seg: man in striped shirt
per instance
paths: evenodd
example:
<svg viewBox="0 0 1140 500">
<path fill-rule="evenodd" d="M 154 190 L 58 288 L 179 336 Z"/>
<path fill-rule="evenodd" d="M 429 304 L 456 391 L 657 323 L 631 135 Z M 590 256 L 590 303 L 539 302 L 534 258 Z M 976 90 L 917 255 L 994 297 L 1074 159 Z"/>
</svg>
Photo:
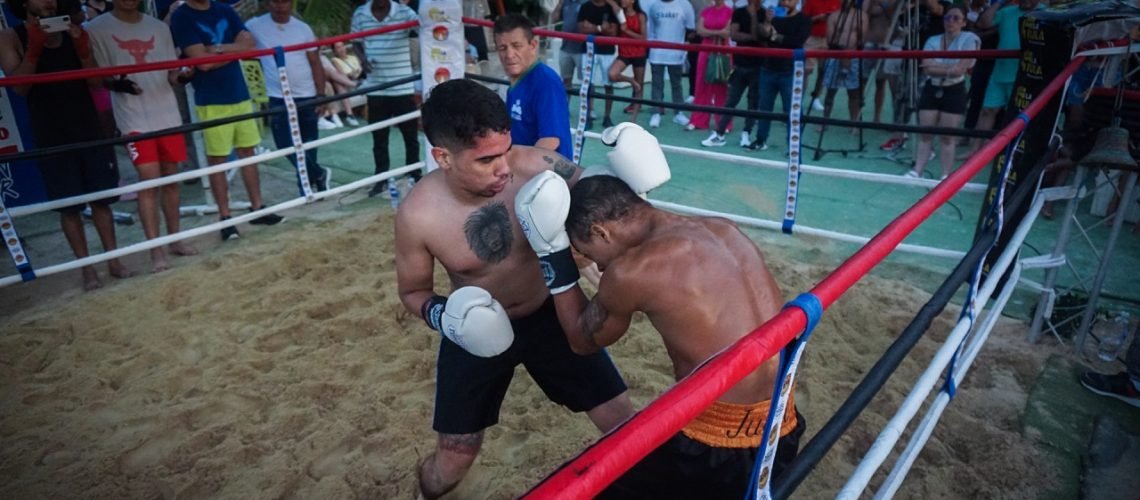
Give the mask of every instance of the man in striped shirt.
<svg viewBox="0 0 1140 500">
<path fill-rule="evenodd" d="M 355 41 L 354 47 L 367 75 L 364 85 L 372 86 L 413 75 L 409 49 L 409 30 L 405 29 L 365 37 Z M 416 13 L 404 4 L 390 0 L 370 0 L 356 9 L 351 20 L 351 32 L 355 33 L 418 20 Z M 410 82 L 367 93 L 368 123 L 373 123 L 414 111 L 416 107 L 414 100 L 414 85 Z M 388 144 L 389 127 L 373 131 L 373 151 L 376 175 L 387 171 L 390 167 Z M 416 120 L 398 124 L 405 145 L 405 165 L 419 160 L 419 147 Z M 387 182 L 381 182 L 374 185 L 368 196 L 374 196 L 387 191 Z M 412 178 L 418 182 L 420 172 L 412 172 Z"/>
</svg>

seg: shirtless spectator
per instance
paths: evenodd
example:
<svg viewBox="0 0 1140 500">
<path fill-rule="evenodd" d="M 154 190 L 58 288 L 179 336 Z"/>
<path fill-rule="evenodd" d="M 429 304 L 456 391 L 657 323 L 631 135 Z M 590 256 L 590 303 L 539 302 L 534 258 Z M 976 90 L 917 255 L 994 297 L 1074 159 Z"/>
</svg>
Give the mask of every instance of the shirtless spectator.
<svg viewBox="0 0 1140 500">
<path fill-rule="evenodd" d="M 897 10 L 906 3 L 901 0 L 864 1 L 863 7 L 867 17 L 868 25 L 864 46 L 865 50 L 890 51 L 901 51 L 903 46 L 903 35 L 896 20 L 896 15 L 903 15 Z M 901 78 L 903 61 L 899 59 L 882 59 L 875 62 L 868 62 L 867 68 L 875 67 L 874 75 L 875 83 L 873 122 L 884 124 L 882 114 L 888 89 L 891 95 L 892 109 L 891 123 L 902 125 L 905 121 L 905 105 L 901 100 L 904 95 Z M 897 133 L 891 136 L 879 148 L 884 151 L 894 151 L 900 149 L 905 143 L 907 138 L 905 134 Z"/>
<path fill-rule="evenodd" d="M 801 9 L 802 14 L 811 20 L 811 32 L 809 37 L 802 47 L 807 50 L 824 50 L 828 48 L 828 27 L 827 20 L 831 13 L 839 11 L 841 6 L 841 0 L 803 0 Z M 824 111 L 823 103 L 818 99 L 823 86 L 823 78 L 822 74 L 817 77 L 811 96 L 813 108 L 818 111 Z M 818 67 L 822 70 L 820 59 L 813 57 L 805 61 L 805 72 L 804 81 L 807 82 L 816 68 Z M 780 6 L 777 6 L 777 17 L 781 17 L 779 12 Z"/>
<path fill-rule="evenodd" d="M 862 77 L 861 70 L 863 59 L 827 59 L 824 65 L 824 84 L 827 90 L 823 114 L 824 118 L 829 118 L 833 108 L 835 95 L 840 87 L 847 90 L 849 117 L 853 121 L 858 120 L 862 105 Z M 829 15 L 827 21 L 829 50 L 858 50 L 866 38 L 866 30 L 870 23 L 867 14 L 857 6 L 856 0 L 845 0 L 842 9 Z M 857 129 L 851 128 L 852 135 L 859 133 Z M 825 128 L 821 125 L 821 131 Z"/>
<path fill-rule="evenodd" d="M 557 267 L 551 288 L 562 326 L 574 351 L 582 354 L 596 353 L 624 336 L 636 311 L 644 312 L 661 336 L 678 380 L 779 312 L 783 303 L 779 288 L 768 270 L 761 252 L 733 223 L 719 218 L 682 216 L 656 209 L 636 193 L 655 186 L 662 177 L 646 172 L 668 167 L 655 139 L 635 124 L 617 131 L 610 167 L 615 175 L 588 175 L 569 190 L 554 174 L 544 173 L 524 185 L 516 202 L 516 214 L 530 226 L 530 243 L 539 255 L 570 246 L 597 263 L 603 274 L 593 297 L 589 299 L 576 284 L 560 292 Z M 602 492 L 599 498 L 746 498 L 777 375 L 779 356 L 773 356 L 674 436 Z M 777 476 L 796 455 L 805 424 L 791 400 L 783 419 L 773 476 Z M 565 204 L 570 197 L 565 229 L 551 208 Z"/>
</svg>

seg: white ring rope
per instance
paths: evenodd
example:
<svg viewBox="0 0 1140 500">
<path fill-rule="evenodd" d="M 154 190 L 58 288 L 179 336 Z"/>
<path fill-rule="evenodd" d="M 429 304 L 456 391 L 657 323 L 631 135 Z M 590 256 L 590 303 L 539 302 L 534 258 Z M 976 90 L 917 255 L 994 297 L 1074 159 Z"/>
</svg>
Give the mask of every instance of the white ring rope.
<svg viewBox="0 0 1140 500">
<path fill-rule="evenodd" d="M 709 210 L 697 208 L 679 204 L 651 199 L 651 203 L 660 208 L 680 213 L 703 216 L 721 217 L 732 221 L 738 224 L 756 228 L 782 231 L 782 223 L 778 222 Z M 798 225 L 796 225 L 796 234 L 821 237 L 850 243 L 863 244 L 869 242 L 871 238 Z M 923 255 L 954 259 L 960 259 L 965 256 L 965 252 L 912 244 L 904 244 L 897 245 L 896 250 Z"/>
<path fill-rule="evenodd" d="M 933 179 L 911 178 L 895 175 L 856 171 L 804 164 L 800 165 L 801 172 L 831 177 L 860 180 L 890 184 L 932 188 L 938 185 L 939 181 Z M 660 144 L 663 151 L 691 157 L 710 159 L 719 162 L 776 169 L 786 171 L 788 166 L 786 161 L 779 161 L 728 154 L 664 144 Z M 984 184 L 968 183 L 961 188 L 959 192 L 984 193 L 988 187 Z M 601 134 L 593 132 L 585 132 L 586 138 L 601 139 Z"/>
<path fill-rule="evenodd" d="M 837 497 L 843 499 L 858 499 L 878 469 L 885 461 L 926 398 L 938 383 L 941 376 L 959 346 L 970 330 L 971 318 L 965 317 L 959 320 L 914 386 L 903 403 L 878 436 Z M 1029 211 L 1017 227 L 1007 245 L 991 269 L 977 295 L 977 301 L 983 304 L 987 303 L 999 282 L 1019 252 L 1044 203 L 1044 197 L 1036 197 Z M 994 314 L 1000 314 L 1000 310 L 995 310 Z M 1008 280 L 1013 284 L 1018 280 Z"/>
<path fill-rule="evenodd" d="M 229 227 L 258 218 L 264 215 L 304 205 L 315 201 L 350 192 L 396 176 L 418 170 L 424 167 L 424 162 L 418 162 L 383 173 L 371 176 L 325 191 L 314 193 L 311 200 L 301 197 L 291 199 L 287 201 L 245 214 L 176 233 L 147 240 L 114 250 L 59 264 L 36 269 L 37 276 L 45 276 L 75 269 L 154 248 Z M 23 281 L 19 275 L 0 278 L 0 288 Z M 291 155 L 292 148 L 280 150 Z"/>
<path fill-rule="evenodd" d="M 78 196 L 12 208 L 12 217 L 18 217 L 75 205 L 179 182 L 186 180 L 204 177 L 214 173 L 222 172 L 278 158 L 282 158 L 295 153 L 293 147 L 288 147 L 195 170 L 135 183 L 129 185 Z M 310 142 L 304 144 L 303 149 L 308 150 L 336 142 L 351 137 L 364 134 L 382 128 L 391 126 L 418 118 L 420 113 L 418 110 Z"/>
<path fill-rule="evenodd" d="M 359 188 L 422 168 L 422 161 L 381 174 L 370 176 L 334 189 L 300 197 L 229 219 L 159 237 L 83 258 L 34 270 L 36 277 L 46 276 L 75 269 L 169 244 L 236 225 L 269 214 L 310 203 Z M 78 204 L 183 181 L 287 156 L 296 153 L 297 149 L 293 146 L 223 163 L 210 167 L 136 183 L 130 185 L 83 195 L 15 208 L 9 211 L 12 217 L 27 215 Z M 303 144 L 302 150 L 312 149 L 418 118 L 420 114 L 418 110 Z M 17 274 L 0 278 L 0 288 L 24 281 L 21 274 Z"/>
</svg>

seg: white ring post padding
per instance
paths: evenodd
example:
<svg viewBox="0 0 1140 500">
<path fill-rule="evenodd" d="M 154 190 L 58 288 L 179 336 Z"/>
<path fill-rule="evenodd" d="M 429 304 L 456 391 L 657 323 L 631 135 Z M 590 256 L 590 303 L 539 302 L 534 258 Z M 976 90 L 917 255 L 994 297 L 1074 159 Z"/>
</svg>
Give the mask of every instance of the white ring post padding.
<svg viewBox="0 0 1140 500">
<path fill-rule="evenodd" d="M 874 496 L 875 500 L 889 499 L 894 497 L 918 455 L 924 447 L 936 426 L 943 412 L 951 400 L 951 396 L 945 391 L 941 391 L 936 397 L 902 453 L 899 457 L 885 482 Z M 1014 290 L 1020 278 L 1022 267 L 1018 262 L 1012 270 L 1009 278 L 981 326 L 970 340 L 958 367 L 952 375 L 955 380 L 963 380 L 974 360 L 991 333 Z"/>
<path fill-rule="evenodd" d="M 840 169 L 804 164 L 800 164 L 800 170 L 805 173 L 817 174 L 830 177 L 861 180 L 889 184 L 915 186 L 933 188 L 940 182 L 932 179 L 911 178 L 894 175 Z M 666 152 L 687 156 L 714 160 L 719 162 L 786 170 L 788 166 L 786 162 L 748 157 L 662 144 L 661 149 Z M 984 184 L 967 183 L 958 191 L 984 193 L 988 187 Z M 585 137 L 601 140 L 601 135 L 594 132 L 586 132 Z"/>
<path fill-rule="evenodd" d="M 933 388 L 970 329 L 970 318 L 964 318 L 957 323 L 914 386 L 903 403 L 881 432 L 836 498 L 851 500 L 858 499 L 877 470 L 888 457 L 891 451 Z M 977 296 L 977 302 L 983 304 L 987 302 L 1017 254 L 1043 206 L 1044 198 L 1036 197 L 1028 213 L 1017 227 L 1005 249 L 995 262 Z"/>
<path fill-rule="evenodd" d="M 782 230 L 782 224 L 778 222 L 726 213 L 692 207 L 674 203 L 650 199 L 650 203 L 660 208 L 676 212 L 694 215 L 720 217 L 728 219 L 738 224 L 761 229 Z M 864 244 L 870 241 L 869 237 L 860 236 L 804 226 L 796 225 L 796 234 L 800 235 L 821 237 L 851 243 Z M 905 243 L 897 246 L 895 250 L 922 255 L 954 259 L 960 259 L 965 256 L 965 252 Z"/>
<path fill-rule="evenodd" d="M 298 197 L 266 208 L 220 221 L 137 243 L 111 251 L 43 268 L 36 271 L 38 277 L 64 272 L 95 264 L 130 254 L 147 250 L 240 224 L 268 214 L 307 204 L 311 201 L 303 197 Z M 362 188 L 387 179 L 423 168 L 423 161 L 412 164 L 380 174 L 373 175 L 329 190 L 313 194 L 313 201 L 331 197 Z M 0 287 L 8 286 L 22 281 L 20 276 L 8 276 L 0 279 Z M 291 149 L 281 150 L 291 154 Z"/>
<path fill-rule="evenodd" d="M 69 206 L 87 203 L 93 201 L 160 186 L 177 183 L 185 180 L 204 177 L 214 173 L 222 172 L 268 160 L 285 157 L 295 152 L 293 148 L 284 148 L 204 168 L 149 180 L 111 189 L 63 199 L 28 205 L 11 209 L 13 218 Z M 419 110 L 363 126 L 304 144 L 305 150 L 319 147 L 385 127 L 391 126 L 418 118 L 420 114 Z"/>
</svg>

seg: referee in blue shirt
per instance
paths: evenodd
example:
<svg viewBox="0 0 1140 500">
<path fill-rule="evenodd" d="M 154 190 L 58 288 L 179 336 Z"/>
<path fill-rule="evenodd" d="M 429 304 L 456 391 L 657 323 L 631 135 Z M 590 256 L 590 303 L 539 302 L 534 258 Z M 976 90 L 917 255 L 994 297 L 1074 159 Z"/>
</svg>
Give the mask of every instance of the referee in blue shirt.
<svg viewBox="0 0 1140 500">
<path fill-rule="evenodd" d="M 500 15 L 495 21 L 493 30 L 495 46 L 503 68 L 510 81 L 506 101 L 512 122 L 511 135 L 513 144 L 538 147 L 554 151 L 567 158 L 572 158 L 572 143 L 570 137 L 568 102 L 562 80 L 557 72 L 537 59 L 538 41 L 533 32 L 534 25 L 529 19 L 519 14 Z"/>
</svg>

